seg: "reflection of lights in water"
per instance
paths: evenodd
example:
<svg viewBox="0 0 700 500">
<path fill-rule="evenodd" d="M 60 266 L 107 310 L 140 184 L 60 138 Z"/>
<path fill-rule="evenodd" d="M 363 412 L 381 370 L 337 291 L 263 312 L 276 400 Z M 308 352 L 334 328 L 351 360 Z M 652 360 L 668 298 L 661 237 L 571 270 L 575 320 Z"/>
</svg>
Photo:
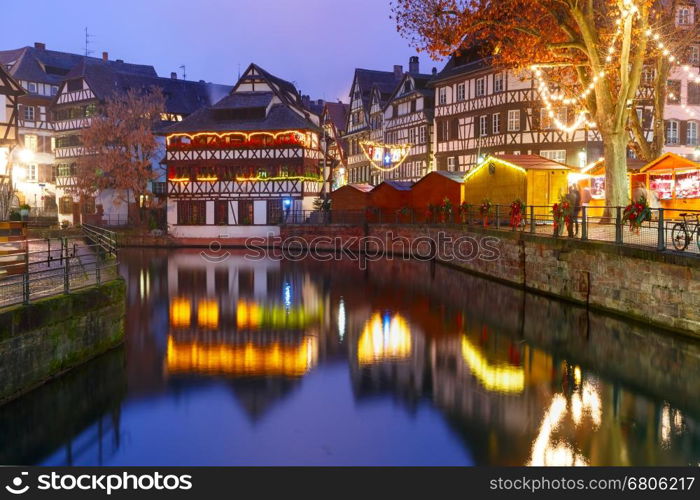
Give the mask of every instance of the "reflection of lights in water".
<svg viewBox="0 0 700 500">
<path fill-rule="evenodd" d="M 283 299 L 285 307 L 288 309 L 291 307 L 292 303 L 292 288 L 290 284 L 289 283 L 285 283 L 283 287 Z"/>
<path fill-rule="evenodd" d="M 143 270 L 143 268 L 140 272 L 139 287 L 141 300 L 144 300 L 149 297 L 150 293 L 150 274 L 148 270 Z"/>
<path fill-rule="evenodd" d="M 579 466 L 588 465 L 587 459 L 578 453 L 568 444 L 563 442 L 554 443 L 550 442 L 552 435 L 560 425 L 561 421 L 566 413 L 566 400 L 562 394 L 556 394 L 553 398 L 549 408 L 545 414 L 541 423 L 539 433 L 533 444 L 529 466 Z"/>
<path fill-rule="evenodd" d="M 582 377 L 581 372 L 581 368 L 577 365 L 574 370 L 574 380 L 576 387 L 580 386 Z"/>
<path fill-rule="evenodd" d="M 375 313 L 365 325 L 358 343 L 358 360 L 361 365 L 385 360 L 402 359 L 410 356 L 412 343 L 410 330 L 405 319 L 397 313 L 393 316 L 385 315 L 383 319 L 379 313 Z"/>
<path fill-rule="evenodd" d="M 683 418 L 681 412 L 678 410 L 674 410 L 674 416 L 673 420 L 675 432 L 679 434 L 682 432 L 683 428 Z"/>
<path fill-rule="evenodd" d="M 338 332 L 340 340 L 343 340 L 345 334 L 346 324 L 346 316 L 345 303 L 342 297 L 339 302 L 338 311 Z"/>
<path fill-rule="evenodd" d="M 190 326 L 191 316 L 191 304 L 189 300 L 184 298 L 175 298 L 171 304 L 170 315 L 170 323 L 173 328 L 185 328 Z"/>
<path fill-rule="evenodd" d="M 571 403 L 572 417 L 576 426 L 580 425 L 582 417 L 583 409 L 583 405 L 581 395 L 576 391 L 572 396 Z"/>
<path fill-rule="evenodd" d="M 318 344 L 316 337 L 308 336 L 303 338 L 300 343 L 293 345 L 287 343 L 275 342 L 265 345 L 260 345 L 249 342 L 240 345 L 228 344 L 209 344 L 194 342 L 178 342 L 171 335 L 168 339 L 166 362 L 166 368 L 169 373 L 222 373 L 231 375 L 252 376 L 270 375 L 285 376 L 302 376 L 317 364 Z"/>
<path fill-rule="evenodd" d="M 256 303 L 250 303 L 243 301 L 239 301 L 237 305 L 237 314 L 236 318 L 237 322 L 237 327 L 240 329 L 247 328 L 254 329 L 259 327 L 261 318 L 261 311 Z"/>
<path fill-rule="evenodd" d="M 201 300 L 198 304 L 198 326 L 202 328 L 214 329 L 218 328 L 219 318 L 219 306 L 217 302 L 213 300 Z"/>
<path fill-rule="evenodd" d="M 596 428 L 601 425 L 602 417 L 602 407 L 601 400 L 596 387 L 588 382 L 584 382 L 582 389 L 582 401 L 583 409 L 588 412 Z"/>
<path fill-rule="evenodd" d="M 668 446 L 670 444 L 671 430 L 671 425 L 670 408 L 667 402 L 662 409 L 661 419 L 660 434 L 661 442 L 664 446 Z"/>
<path fill-rule="evenodd" d="M 519 367 L 515 367 L 505 364 L 491 365 L 478 348 L 471 343 L 466 336 L 462 336 L 462 356 L 469 368 L 471 372 L 479 381 L 484 388 L 490 391 L 507 392 L 523 392 L 525 384 L 525 377 L 523 369 Z"/>
</svg>

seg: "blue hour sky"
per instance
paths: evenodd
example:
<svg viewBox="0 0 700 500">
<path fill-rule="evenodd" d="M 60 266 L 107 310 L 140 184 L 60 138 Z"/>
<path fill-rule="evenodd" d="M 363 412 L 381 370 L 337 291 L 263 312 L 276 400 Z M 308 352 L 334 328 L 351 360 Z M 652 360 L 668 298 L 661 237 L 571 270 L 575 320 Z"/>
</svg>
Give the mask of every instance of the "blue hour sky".
<svg viewBox="0 0 700 500">
<path fill-rule="evenodd" d="M 162 77 L 176 70 L 181 78 L 181 65 L 186 65 L 187 79 L 232 84 L 250 62 L 255 62 L 274 74 L 295 83 L 302 92 L 316 98 L 346 101 L 355 67 L 391 71 L 394 64 L 402 64 L 407 71 L 409 57 L 416 54 L 398 34 L 390 16 L 389 0 L 190 0 L 72 0 L 68 1 L 32 0 L 32 2 L 8 2 L 3 7 L 3 24 L 0 48 L 7 49 L 44 42 L 48 49 L 84 53 L 86 26 L 91 35 L 89 47 L 93 56 L 100 57 L 103 51 L 108 51 L 111 59 L 153 65 Z M 433 66 L 442 66 L 421 53 L 421 72 L 429 73 Z"/>
</svg>

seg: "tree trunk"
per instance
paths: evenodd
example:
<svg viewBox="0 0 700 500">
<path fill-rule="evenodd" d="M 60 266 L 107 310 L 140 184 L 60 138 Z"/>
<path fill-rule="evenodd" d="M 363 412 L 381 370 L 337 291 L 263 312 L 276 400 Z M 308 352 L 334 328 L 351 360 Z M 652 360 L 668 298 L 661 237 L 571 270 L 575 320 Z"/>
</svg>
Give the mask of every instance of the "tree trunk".
<svg viewBox="0 0 700 500">
<path fill-rule="evenodd" d="M 627 147 L 629 140 L 628 134 L 624 129 L 615 133 L 602 135 L 604 148 L 605 170 L 605 178 L 606 205 L 610 207 L 627 206 L 629 199 L 629 190 L 627 172 Z M 606 209 L 606 216 L 610 215 L 609 210 Z"/>
</svg>

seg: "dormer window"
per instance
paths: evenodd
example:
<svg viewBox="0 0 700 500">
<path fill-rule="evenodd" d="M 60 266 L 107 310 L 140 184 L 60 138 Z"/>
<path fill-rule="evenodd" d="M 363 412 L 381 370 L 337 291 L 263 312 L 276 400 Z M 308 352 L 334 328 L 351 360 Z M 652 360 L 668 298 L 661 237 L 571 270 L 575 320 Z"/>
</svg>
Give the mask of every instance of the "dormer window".
<svg viewBox="0 0 700 500">
<path fill-rule="evenodd" d="M 28 82 L 27 87 L 27 91 L 31 94 L 36 94 L 37 92 L 37 86 L 35 82 Z"/>
<path fill-rule="evenodd" d="M 677 24 L 680 26 L 687 26 L 692 24 L 692 8 L 687 6 L 683 6 L 678 8 L 677 13 Z"/>
<path fill-rule="evenodd" d="M 412 90 L 411 85 L 411 81 L 409 80 L 405 82 L 404 87 L 404 93 L 407 93 L 411 91 Z"/>
</svg>

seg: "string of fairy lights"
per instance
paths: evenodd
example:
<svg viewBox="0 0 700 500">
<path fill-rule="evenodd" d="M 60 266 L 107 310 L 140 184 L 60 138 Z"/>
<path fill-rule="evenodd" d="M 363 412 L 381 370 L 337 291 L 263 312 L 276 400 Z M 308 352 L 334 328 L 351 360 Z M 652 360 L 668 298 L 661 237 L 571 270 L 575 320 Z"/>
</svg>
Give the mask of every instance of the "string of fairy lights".
<svg viewBox="0 0 700 500">
<path fill-rule="evenodd" d="M 555 109 L 560 106 L 570 106 L 585 100 L 594 91 L 596 83 L 607 76 L 608 72 L 604 69 L 592 76 L 590 83 L 586 86 L 575 96 L 569 97 L 563 92 L 553 93 L 545 78 L 545 72 L 540 65 L 534 64 L 530 68 L 537 82 L 538 89 L 547 113 L 554 127 L 563 132 L 569 134 L 584 127 L 591 129 L 597 128 L 597 124 L 588 119 L 588 112 L 585 107 L 576 113 L 576 118 L 572 124 L 564 123 L 557 115 Z M 612 37 L 605 56 L 605 63 L 612 64 L 617 48 L 617 43 L 622 35 L 626 23 L 640 13 L 633 0 L 624 0 L 623 5 L 615 22 L 616 30 Z M 680 65 L 680 61 L 663 42 L 660 34 L 650 28 L 645 31 L 645 36 L 651 40 L 672 65 L 676 64 Z M 700 75 L 696 74 L 688 64 L 680 66 L 687 75 L 689 80 L 700 85 Z M 692 117 L 696 116 L 696 112 L 683 103 L 680 103 L 682 109 Z M 670 97 L 674 97 L 671 92 Z"/>
</svg>

